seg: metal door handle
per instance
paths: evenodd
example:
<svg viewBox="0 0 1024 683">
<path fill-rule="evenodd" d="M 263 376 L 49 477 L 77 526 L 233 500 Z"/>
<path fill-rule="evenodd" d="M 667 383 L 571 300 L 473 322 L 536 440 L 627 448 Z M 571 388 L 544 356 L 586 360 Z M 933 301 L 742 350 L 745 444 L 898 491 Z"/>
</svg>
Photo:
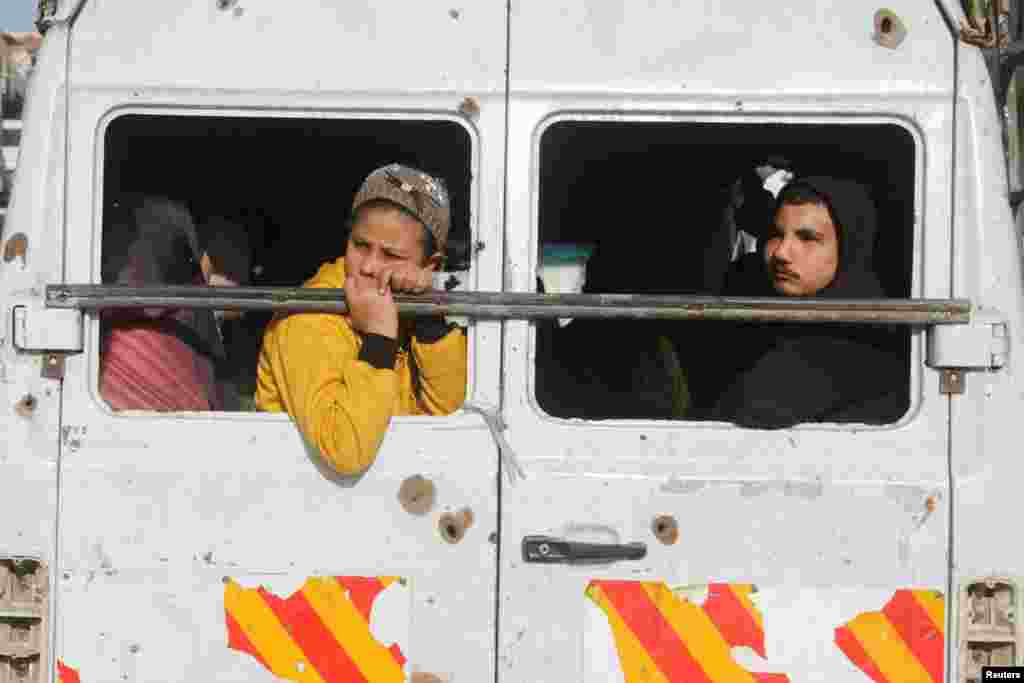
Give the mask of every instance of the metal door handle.
<svg viewBox="0 0 1024 683">
<path fill-rule="evenodd" d="M 523 537 L 522 544 L 523 561 L 528 563 L 563 564 L 579 564 L 604 563 L 625 560 L 637 560 L 645 558 L 647 549 L 645 543 L 609 544 L 574 542 L 546 536 L 531 535 Z"/>
</svg>

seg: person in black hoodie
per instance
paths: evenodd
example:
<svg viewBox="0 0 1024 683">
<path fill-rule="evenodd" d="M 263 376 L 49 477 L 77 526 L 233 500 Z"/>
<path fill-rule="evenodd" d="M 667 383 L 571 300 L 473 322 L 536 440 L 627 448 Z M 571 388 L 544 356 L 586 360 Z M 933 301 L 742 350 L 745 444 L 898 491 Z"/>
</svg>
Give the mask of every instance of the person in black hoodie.
<svg viewBox="0 0 1024 683">
<path fill-rule="evenodd" d="M 762 429 L 783 428 L 806 422 L 846 422 L 885 423 L 895 421 L 906 409 L 909 397 L 906 358 L 906 336 L 879 326 L 816 324 L 749 324 L 729 330 L 732 340 L 728 375 L 720 385 L 724 387 L 706 418 Z M 865 188 L 856 182 L 828 177 L 807 177 L 793 181 L 780 192 L 760 256 L 762 277 L 759 282 L 744 278 L 748 291 L 734 291 L 727 294 L 747 296 L 796 296 L 847 299 L 882 298 L 884 294 L 873 268 L 873 247 L 877 227 L 875 209 Z"/>
</svg>

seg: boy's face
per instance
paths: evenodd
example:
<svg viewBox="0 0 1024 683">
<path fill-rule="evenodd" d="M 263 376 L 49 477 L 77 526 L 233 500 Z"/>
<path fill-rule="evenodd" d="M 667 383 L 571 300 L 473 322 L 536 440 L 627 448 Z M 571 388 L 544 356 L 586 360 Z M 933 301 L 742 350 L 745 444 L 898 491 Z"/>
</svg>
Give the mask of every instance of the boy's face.
<svg viewBox="0 0 1024 683">
<path fill-rule="evenodd" d="M 774 289 L 781 294 L 788 296 L 812 296 L 829 285 L 835 277 L 839 262 L 839 244 L 837 232 L 828 208 L 819 204 L 784 204 L 779 209 L 765 245 L 765 258 Z"/>
</svg>

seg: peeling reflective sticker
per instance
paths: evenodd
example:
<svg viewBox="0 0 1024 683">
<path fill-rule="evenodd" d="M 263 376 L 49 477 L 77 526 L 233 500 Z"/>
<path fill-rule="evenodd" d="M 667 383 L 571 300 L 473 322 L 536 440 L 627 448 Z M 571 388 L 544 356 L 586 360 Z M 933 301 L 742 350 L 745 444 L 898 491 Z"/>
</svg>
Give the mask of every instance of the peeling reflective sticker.
<svg viewBox="0 0 1024 683">
<path fill-rule="evenodd" d="M 749 672 L 733 659 L 731 648 L 746 645 L 765 658 L 765 633 L 761 614 L 749 598 L 756 588 L 749 584 L 708 584 L 707 598 L 699 605 L 684 595 L 677 595 L 663 582 L 592 580 L 585 593 L 606 615 L 611 629 L 620 664 L 626 683 L 667 683 L 678 681 L 717 683 L 745 682 L 768 683 L 789 683 L 788 675 L 778 673 Z"/>
<path fill-rule="evenodd" d="M 398 577 L 336 577 L 309 577 L 300 589 L 284 600 L 262 588 L 248 589 L 229 579 L 225 583 L 224 604 L 229 648 L 251 655 L 265 668 L 279 677 L 299 683 L 320 683 L 401 682 L 405 680 L 403 669 L 406 659 L 397 643 L 387 647 L 374 637 L 370 627 L 371 610 L 380 594 L 397 582 L 404 584 Z"/>
<path fill-rule="evenodd" d="M 62 660 L 58 660 L 57 665 L 57 683 L 81 683 L 78 671 L 65 665 Z"/>
<path fill-rule="evenodd" d="M 944 679 L 944 631 L 945 605 L 942 593 L 926 590 L 898 590 L 880 611 L 863 613 L 835 630 L 835 643 L 850 661 L 877 683 L 941 683 Z"/>
</svg>

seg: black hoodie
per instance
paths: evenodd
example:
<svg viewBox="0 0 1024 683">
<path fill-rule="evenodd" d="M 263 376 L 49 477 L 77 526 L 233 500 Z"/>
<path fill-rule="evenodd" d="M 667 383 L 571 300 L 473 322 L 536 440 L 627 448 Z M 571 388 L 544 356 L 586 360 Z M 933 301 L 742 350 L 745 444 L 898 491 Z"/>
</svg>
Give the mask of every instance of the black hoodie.
<svg viewBox="0 0 1024 683">
<path fill-rule="evenodd" d="M 851 422 L 884 423 L 895 421 L 906 409 L 909 397 L 908 334 L 879 326 L 807 323 L 799 324 L 762 323 L 739 326 L 730 330 L 733 365 L 722 383 L 725 387 L 707 418 L 758 428 L 782 428 L 805 422 Z M 873 267 L 873 250 L 877 225 L 875 209 L 864 187 L 855 182 L 827 177 L 800 178 L 826 198 L 839 235 L 839 266 L 832 282 L 814 296 L 824 298 L 851 299 L 882 298 L 884 294 Z M 748 296 L 781 296 L 770 286 L 766 273 L 754 291 L 731 293 Z"/>
</svg>

